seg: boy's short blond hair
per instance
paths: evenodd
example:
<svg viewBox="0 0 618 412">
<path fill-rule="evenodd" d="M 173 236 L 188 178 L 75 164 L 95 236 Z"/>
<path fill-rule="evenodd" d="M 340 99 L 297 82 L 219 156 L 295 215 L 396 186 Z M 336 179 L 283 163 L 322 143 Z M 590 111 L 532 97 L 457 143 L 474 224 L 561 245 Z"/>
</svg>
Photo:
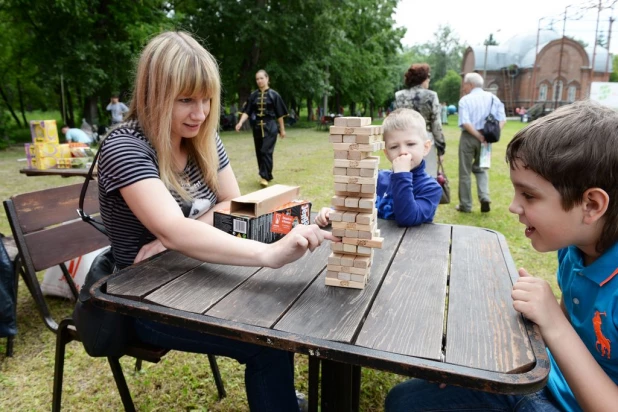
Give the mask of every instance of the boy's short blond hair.
<svg viewBox="0 0 618 412">
<path fill-rule="evenodd" d="M 419 113 L 412 109 L 404 108 L 399 108 L 389 114 L 384 121 L 382 126 L 383 130 L 383 134 L 385 141 L 390 132 L 396 130 L 411 130 L 413 131 L 426 140 L 430 140 L 427 134 L 425 119 Z"/>
<path fill-rule="evenodd" d="M 618 112 L 600 104 L 585 100 L 561 107 L 548 115 L 533 122 L 518 132 L 507 146 L 506 159 L 512 170 L 517 162 L 523 167 L 534 172 L 551 183 L 561 196 L 561 206 L 567 212 L 582 202 L 585 191 L 595 187 L 603 189 L 609 196 L 609 205 L 604 217 L 604 227 L 597 245 L 597 250 L 600 254 L 618 242 L 618 174 L 616 170 L 618 163 Z"/>
</svg>

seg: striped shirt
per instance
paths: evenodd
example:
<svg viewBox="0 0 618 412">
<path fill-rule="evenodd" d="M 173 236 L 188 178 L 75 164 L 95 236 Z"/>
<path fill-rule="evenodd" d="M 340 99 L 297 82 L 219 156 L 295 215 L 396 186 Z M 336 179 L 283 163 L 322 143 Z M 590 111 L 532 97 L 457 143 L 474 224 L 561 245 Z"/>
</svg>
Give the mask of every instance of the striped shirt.
<svg viewBox="0 0 618 412">
<path fill-rule="evenodd" d="M 98 176 L 99 198 L 101 216 L 111 243 L 116 264 L 120 268 L 131 265 L 143 245 L 154 240 L 155 236 L 150 233 L 131 211 L 118 190 L 145 179 L 160 178 L 156 152 L 136 121 L 130 121 L 113 130 L 101 146 L 97 170 Z M 183 172 L 179 177 L 182 185 L 193 198 L 190 202 L 183 200 L 173 189 L 169 190 L 186 217 L 198 218 L 218 202 L 216 195 L 205 183 L 203 175 L 194 158 L 190 156 Z M 216 135 L 216 143 L 219 161 L 219 172 L 230 163 L 219 136 Z"/>
<path fill-rule="evenodd" d="M 462 125 L 467 123 L 472 125 L 477 130 L 482 130 L 485 123 L 485 118 L 490 114 L 490 107 L 492 115 L 499 121 L 505 121 L 506 117 L 503 103 L 495 96 L 492 93 L 484 91 L 482 88 L 478 87 L 473 89 L 470 93 L 462 97 L 459 102 L 459 126 L 463 129 Z"/>
</svg>

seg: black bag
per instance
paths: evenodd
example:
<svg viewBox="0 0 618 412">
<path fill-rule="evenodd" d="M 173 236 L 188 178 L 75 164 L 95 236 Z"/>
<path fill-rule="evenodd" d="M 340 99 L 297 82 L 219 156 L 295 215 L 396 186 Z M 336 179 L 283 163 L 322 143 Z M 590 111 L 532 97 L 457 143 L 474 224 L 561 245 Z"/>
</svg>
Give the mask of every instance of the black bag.
<svg viewBox="0 0 618 412">
<path fill-rule="evenodd" d="M 451 200 L 450 199 L 450 188 L 448 179 L 445 173 L 443 165 L 439 157 L 438 156 L 437 180 L 442 188 L 442 196 L 439 204 L 449 204 Z"/>
<path fill-rule="evenodd" d="M 489 113 L 485 120 L 485 124 L 481 133 L 482 133 L 488 143 L 495 143 L 499 141 L 501 131 L 499 123 L 492 114 L 491 110 L 493 106 L 494 99 L 492 96 L 492 100 Z"/>
<path fill-rule="evenodd" d="M 17 332 L 16 317 L 15 275 L 13 262 L 10 258 L 8 253 L 4 247 L 4 243 L 0 240 L 0 337 L 6 337 L 15 336 Z M 0 237 L 4 237 L 1 233 Z"/>
<path fill-rule="evenodd" d="M 95 258 L 87 274 L 83 285 L 80 291 L 76 305 L 73 312 L 73 318 L 76 328 L 86 352 L 93 357 L 111 356 L 118 357 L 123 355 L 126 347 L 134 338 L 132 331 L 133 318 L 122 314 L 104 310 L 94 305 L 90 300 L 90 288 L 99 280 L 115 272 L 115 263 L 111 247 Z M 97 152 L 82 188 L 80 196 L 78 212 L 82 220 L 90 224 L 101 233 L 106 234 L 103 224 L 83 212 L 83 205 L 85 196 L 99 153 Z"/>
</svg>

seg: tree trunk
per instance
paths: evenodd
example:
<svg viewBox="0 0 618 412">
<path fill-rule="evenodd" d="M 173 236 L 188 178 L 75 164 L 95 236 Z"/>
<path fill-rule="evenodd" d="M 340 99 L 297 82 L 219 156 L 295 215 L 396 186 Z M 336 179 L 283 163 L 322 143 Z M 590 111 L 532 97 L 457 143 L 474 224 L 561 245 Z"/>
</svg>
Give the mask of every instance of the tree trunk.
<svg viewBox="0 0 618 412">
<path fill-rule="evenodd" d="M 85 120 L 91 125 L 99 125 L 98 118 L 98 98 L 95 96 L 87 96 L 84 100 L 84 106 L 83 111 Z"/>
<path fill-rule="evenodd" d="M 18 127 L 21 128 L 22 126 L 20 121 L 13 109 L 2 87 L 0 85 L 0 94 L 2 98 L 10 112 Z M 27 122 L 24 126 L 25 127 L 27 126 Z"/>
<path fill-rule="evenodd" d="M 71 94 L 70 89 L 67 85 L 65 88 L 67 97 L 67 106 L 66 121 L 68 126 L 71 127 L 75 127 L 75 120 L 73 106 L 73 100 Z"/>
<path fill-rule="evenodd" d="M 23 94 L 22 90 L 21 83 L 18 78 L 17 82 L 18 96 L 18 97 L 22 118 L 24 125 L 28 125 L 28 122 L 25 115 L 24 105 L 23 98 Z"/>
<path fill-rule="evenodd" d="M 350 105 L 350 116 L 356 116 L 356 102 L 351 102 Z"/>
<path fill-rule="evenodd" d="M 307 121 L 313 121 L 313 114 L 312 99 L 311 97 L 307 97 L 307 109 L 308 113 L 307 117 Z"/>
<path fill-rule="evenodd" d="M 370 101 L 369 115 L 373 120 L 374 116 L 374 102 L 372 98 Z"/>
</svg>

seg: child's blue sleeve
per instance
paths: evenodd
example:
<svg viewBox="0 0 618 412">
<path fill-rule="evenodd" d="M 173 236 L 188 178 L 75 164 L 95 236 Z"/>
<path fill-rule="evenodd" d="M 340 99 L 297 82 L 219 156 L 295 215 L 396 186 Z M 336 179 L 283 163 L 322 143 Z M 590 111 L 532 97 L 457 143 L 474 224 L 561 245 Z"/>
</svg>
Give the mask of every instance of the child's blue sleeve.
<svg viewBox="0 0 618 412">
<path fill-rule="evenodd" d="M 442 195 L 442 189 L 435 179 L 429 176 L 417 182 L 412 182 L 412 173 L 405 172 L 403 173 L 394 173 L 391 177 L 391 184 L 393 204 L 393 210 L 396 222 L 401 226 L 415 226 L 432 221 Z"/>
</svg>

